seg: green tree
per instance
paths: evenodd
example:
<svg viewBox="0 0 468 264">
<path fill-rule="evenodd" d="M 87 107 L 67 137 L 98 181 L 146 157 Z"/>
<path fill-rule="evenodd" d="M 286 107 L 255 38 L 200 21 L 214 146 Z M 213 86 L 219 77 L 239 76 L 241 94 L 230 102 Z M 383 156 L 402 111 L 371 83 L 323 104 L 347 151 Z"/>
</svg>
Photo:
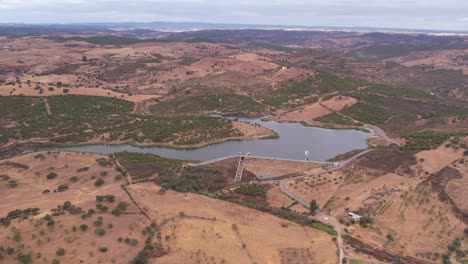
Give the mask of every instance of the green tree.
<svg viewBox="0 0 468 264">
<path fill-rule="evenodd" d="M 310 204 L 310 210 L 314 215 L 315 213 L 315 212 L 319 207 L 317 201 L 314 199 L 313 199 Z"/>
<path fill-rule="evenodd" d="M 64 256 L 65 254 L 65 249 L 63 248 L 59 248 L 58 250 L 57 248 L 56 255 L 59 256 Z"/>
</svg>

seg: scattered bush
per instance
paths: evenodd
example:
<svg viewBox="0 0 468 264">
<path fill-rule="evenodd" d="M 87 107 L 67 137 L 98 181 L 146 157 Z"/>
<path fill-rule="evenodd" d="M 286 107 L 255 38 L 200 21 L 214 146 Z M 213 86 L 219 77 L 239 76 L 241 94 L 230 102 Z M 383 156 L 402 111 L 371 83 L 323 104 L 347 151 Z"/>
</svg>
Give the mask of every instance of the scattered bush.
<svg viewBox="0 0 468 264">
<path fill-rule="evenodd" d="M 76 183 L 78 181 L 78 177 L 76 176 L 71 177 L 70 180 L 69 178 L 70 182 Z"/>
<path fill-rule="evenodd" d="M 68 190 L 68 185 L 64 184 L 60 184 L 62 185 L 59 185 L 57 190 L 60 192 Z"/>
<path fill-rule="evenodd" d="M 65 249 L 63 248 L 59 248 L 58 250 L 57 248 L 56 255 L 59 256 L 64 256 L 65 254 Z"/>
<path fill-rule="evenodd" d="M 104 236 L 106 233 L 107 232 L 103 229 L 96 229 L 95 232 L 96 235 L 100 236 Z"/>
<path fill-rule="evenodd" d="M 104 184 L 104 180 L 100 178 L 101 179 L 96 180 L 95 182 L 95 186 L 98 187 L 103 185 Z"/>
<path fill-rule="evenodd" d="M 58 176 L 56 173 L 52 172 L 48 174 L 47 174 L 46 178 L 49 180 L 54 179 Z"/>
<path fill-rule="evenodd" d="M 28 264 L 32 263 L 32 258 L 31 254 L 27 254 L 19 253 L 17 257 L 17 260 L 22 264 Z"/>
<path fill-rule="evenodd" d="M 8 182 L 8 183 L 11 188 L 15 188 L 18 184 L 16 180 L 12 180 Z"/>
<path fill-rule="evenodd" d="M 100 203 L 96 204 L 96 206 L 99 210 L 104 212 L 108 210 L 108 207 Z"/>
<path fill-rule="evenodd" d="M 81 167 L 83 168 L 78 168 L 77 171 L 77 173 L 84 172 L 89 170 L 89 167 Z"/>
<path fill-rule="evenodd" d="M 250 184 L 246 185 L 242 185 L 238 187 L 234 190 L 237 193 L 252 196 L 263 196 L 266 194 L 266 190 L 259 184 Z"/>
<path fill-rule="evenodd" d="M 107 247 L 101 247 L 99 248 L 99 252 L 100 252 L 104 253 L 108 251 Z"/>
</svg>

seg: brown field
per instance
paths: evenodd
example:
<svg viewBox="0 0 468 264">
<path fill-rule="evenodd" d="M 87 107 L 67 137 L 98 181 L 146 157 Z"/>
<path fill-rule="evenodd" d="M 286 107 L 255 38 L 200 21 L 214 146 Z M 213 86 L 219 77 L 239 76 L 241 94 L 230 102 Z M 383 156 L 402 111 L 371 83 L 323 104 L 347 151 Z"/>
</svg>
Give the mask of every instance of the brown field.
<svg viewBox="0 0 468 264">
<path fill-rule="evenodd" d="M 467 197 L 466 190 L 468 190 L 468 173 L 467 158 L 461 158 L 458 162 L 453 165 L 460 171 L 463 176 L 461 179 L 454 179 L 448 182 L 447 186 L 445 187 L 445 191 L 449 196 L 453 200 L 463 213 L 468 213 L 468 201 Z"/>
<path fill-rule="evenodd" d="M 179 193 L 172 191 L 161 192 L 160 187 L 151 182 L 134 184 L 127 187 L 132 199 L 127 194 L 120 185 L 125 183 L 125 179 L 117 180 L 113 178 L 120 173 L 114 170 L 114 165 L 100 166 L 96 159 L 110 159 L 106 156 L 86 153 L 64 152 L 36 152 L 0 161 L 0 173 L 9 176 L 8 181 L 0 179 L 0 190 L 5 194 L 0 211 L 2 217 L 12 210 L 40 207 L 39 214 L 24 220 L 14 219 L 7 228 L 0 227 L 0 245 L 7 244 L 14 248 L 14 254 L 3 258 L 9 264 L 18 253 L 29 254 L 34 258 L 34 263 L 49 263 L 54 259 L 71 263 L 85 262 L 100 263 L 127 263 L 136 256 L 143 246 L 146 238 L 141 231 L 153 221 L 159 226 L 159 238 L 154 237 L 162 246 L 162 257 L 150 259 L 150 263 L 237 263 L 241 262 L 270 263 L 337 263 L 336 247 L 330 236 L 324 232 L 281 219 L 266 213 L 192 193 Z M 51 217 L 54 221 L 53 226 L 46 226 L 46 220 L 41 219 L 66 201 L 70 201 L 73 205 L 81 208 L 82 212 L 74 214 L 68 212 Z M 96 195 L 111 195 L 115 195 L 115 202 L 101 202 L 110 208 L 106 213 L 96 208 Z M 123 214 L 116 216 L 108 212 L 117 204 L 123 200 L 129 205 Z M 131 245 L 118 241 L 120 237 L 138 240 L 137 245 Z M 89 209 L 93 209 L 97 212 L 87 219 L 79 217 Z M 53 191 L 61 184 L 67 184 L 70 188 L 65 191 Z M 102 226 L 94 226 L 93 222 L 100 216 L 104 218 Z M 95 180 L 103 178 L 105 183 L 99 187 L 94 186 Z M 105 229 L 105 235 L 99 236 L 93 232 L 99 228 Z M 57 256 L 56 252 L 60 247 L 65 249 L 65 256 Z M 308 212 L 304 207 L 296 206 L 291 209 L 300 212 Z M 10 187 L 8 183 L 11 179 L 17 182 L 17 187 Z M 81 231 L 79 226 L 85 224 L 89 227 L 87 231 Z M 46 179 L 51 172 L 56 173 L 55 178 Z M 44 189 L 50 189 L 51 193 L 43 194 Z M 149 219 L 141 213 L 140 208 L 148 215 Z M 277 207 L 291 205 L 290 201 Z M 104 247 L 108 251 L 102 252 L 98 249 Z M 77 176 L 76 181 L 69 178 Z M 283 199 L 278 195 L 277 199 Z"/>
<path fill-rule="evenodd" d="M 267 199 L 267 203 L 274 208 L 288 207 L 291 206 L 294 201 L 283 193 L 281 191 L 278 185 L 279 184 L 275 184 L 270 188 L 268 189 L 266 197 Z M 297 204 L 289 208 L 291 209 L 291 210 L 298 213 L 308 213 L 311 211 L 307 208 L 306 208 L 299 204 Z"/>
<path fill-rule="evenodd" d="M 337 190 L 344 179 L 344 175 L 339 171 L 337 171 L 332 173 L 315 176 L 308 177 L 301 179 L 293 179 L 286 182 L 286 189 L 296 195 L 304 201 L 309 202 L 315 199 L 317 202 L 320 208 L 323 208 L 325 205 L 331 198 Z"/>
<path fill-rule="evenodd" d="M 331 112 L 318 103 L 313 103 L 315 104 L 308 105 L 300 109 L 294 110 L 293 111 L 280 114 L 271 119 L 277 121 L 306 121 L 311 123 L 314 122 L 314 119 L 321 116 L 325 115 Z"/>
<path fill-rule="evenodd" d="M 409 67 L 416 66 L 420 66 L 429 67 L 437 69 L 461 70 L 463 74 L 468 75 L 468 69 L 466 66 L 463 56 L 467 56 L 465 55 L 468 54 L 468 49 L 463 50 L 451 50 L 424 52 L 416 52 L 410 55 L 410 56 L 394 58 L 389 60 L 390 61 L 396 62 Z"/>
<path fill-rule="evenodd" d="M 41 93 L 37 90 L 32 87 L 14 88 L 4 85 L 0 87 L 0 96 L 16 95 L 37 96 L 42 96 L 59 95 L 68 94 L 87 95 L 108 97 L 122 99 L 133 102 L 139 102 L 147 100 L 154 99 L 160 97 L 160 95 L 130 95 L 100 88 L 81 87 L 77 88 L 65 88 L 70 90 L 65 94 L 62 89 L 54 89 L 53 91 L 45 90 Z"/>
<path fill-rule="evenodd" d="M 312 255 L 313 263 L 333 263 L 337 261 L 334 253 L 336 249 L 333 242 L 328 235 L 320 231 L 305 227 L 250 209 L 195 194 L 185 194 L 169 191 L 163 194 L 159 193 L 159 186 L 149 183 L 129 186 L 129 190 L 139 204 L 140 203 L 152 218 L 156 219 L 159 223 L 167 221 L 162 230 L 162 237 L 168 237 L 164 244 L 170 251 L 169 255 L 158 259 L 158 263 L 190 262 L 207 263 L 220 263 L 223 259 L 227 263 L 281 263 L 281 251 L 290 248 L 301 250 L 308 250 Z M 185 213 L 183 217 L 179 216 L 181 212 Z"/>
<path fill-rule="evenodd" d="M 434 150 L 418 152 L 416 155 L 418 162 L 418 168 L 426 172 L 430 173 L 434 173 L 449 165 L 454 161 L 462 157 L 463 155 L 463 149 L 459 148 L 460 149 L 455 149 L 451 147 L 446 147 L 445 143 Z"/>
<path fill-rule="evenodd" d="M 358 101 L 357 99 L 352 97 L 346 96 L 335 96 L 330 99 L 322 102 L 322 104 L 331 109 L 335 111 L 341 111 L 344 107 L 348 107 L 353 105 L 357 103 Z"/>
<path fill-rule="evenodd" d="M 324 167 L 323 164 L 308 162 L 299 162 L 279 160 L 261 159 L 253 158 L 249 158 L 246 160 L 245 167 L 246 169 L 256 174 L 267 175 L 273 177 L 277 177 L 287 175 L 300 174 L 311 171 L 315 169 L 318 170 Z"/>
</svg>

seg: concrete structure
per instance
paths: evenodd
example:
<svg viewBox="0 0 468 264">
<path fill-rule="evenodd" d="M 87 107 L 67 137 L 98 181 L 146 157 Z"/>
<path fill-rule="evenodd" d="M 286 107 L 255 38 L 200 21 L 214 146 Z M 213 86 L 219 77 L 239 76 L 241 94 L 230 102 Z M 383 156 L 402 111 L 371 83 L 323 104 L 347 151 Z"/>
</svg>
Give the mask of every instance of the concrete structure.
<svg viewBox="0 0 468 264">
<path fill-rule="evenodd" d="M 359 221 L 361 217 L 361 216 L 356 214 L 352 212 L 348 212 L 348 215 L 351 216 L 352 220 L 357 221 Z"/>
</svg>

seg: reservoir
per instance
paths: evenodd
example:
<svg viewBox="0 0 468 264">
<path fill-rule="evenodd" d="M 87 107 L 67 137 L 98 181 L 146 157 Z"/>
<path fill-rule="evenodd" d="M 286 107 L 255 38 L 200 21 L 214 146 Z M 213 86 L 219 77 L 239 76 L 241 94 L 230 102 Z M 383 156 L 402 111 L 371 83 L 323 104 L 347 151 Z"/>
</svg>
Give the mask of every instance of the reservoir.
<svg viewBox="0 0 468 264">
<path fill-rule="evenodd" d="M 251 155 L 300 160 L 304 159 L 304 153 L 307 149 L 309 153 L 309 160 L 323 161 L 353 150 L 364 149 L 368 148 L 366 140 L 373 134 L 351 129 L 330 129 L 315 127 L 305 126 L 299 123 L 283 123 L 272 121 L 265 121 L 260 119 L 244 118 L 237 118 L 238 121 L 247 122 L 260 125 L 272 130 L 279 134 L 279 138 L 275 139 L 263 139 L 233 140 L 192 149 L 176 149 L 161 147 L 138 147 L 127 144 L 113 145 L 91 145 L 73 146 L 53 148 L 55 150 L 66 150 L 107 154 L 124 151 L 148 153 L 155 154 L 167 158 L 187 160 L 196 160 L 205 161 L 220 158 L 225 156 L 238 155 L 239 152 L 246 153 L 250 151 Z"/>
</svg>

